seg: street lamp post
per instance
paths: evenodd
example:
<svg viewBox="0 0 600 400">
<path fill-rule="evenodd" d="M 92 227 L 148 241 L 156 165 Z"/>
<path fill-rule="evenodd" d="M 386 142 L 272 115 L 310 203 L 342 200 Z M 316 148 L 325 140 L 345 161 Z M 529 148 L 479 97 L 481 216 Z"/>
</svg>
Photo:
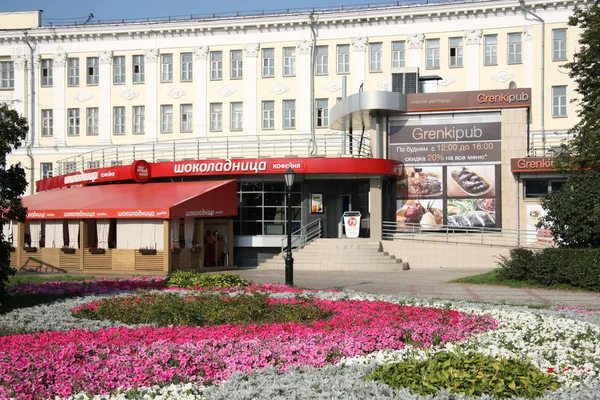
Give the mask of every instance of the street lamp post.
<svg viewBox="0 0 600 400">
<path fill-rule="evenodd" d="M 292 217 L 291 196 L 291 192 L 295 177 L 295 172 L 290 168 L 288 168 L 284 175 L 286 186 L 286 197 L 287 219 L 287 225 L 286 229 L 287 233 L 287 252 L 285 260 L 285 284 L 288 286 L 293 286 L 293 263 L 294 261 L 292 255 Z"/>
</svg>

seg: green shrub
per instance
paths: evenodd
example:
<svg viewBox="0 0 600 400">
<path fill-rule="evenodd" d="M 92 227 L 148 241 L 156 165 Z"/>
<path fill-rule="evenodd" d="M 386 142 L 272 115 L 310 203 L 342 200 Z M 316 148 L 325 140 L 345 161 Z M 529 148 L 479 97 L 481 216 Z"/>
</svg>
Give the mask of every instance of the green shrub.
<svg viewBox="0 0 600 400">
<path fill-rule="evenodd" d="M 229 287 L 245 286 L 249 283 L 238 275 L 230 273 L 218 273 L 214 274 L 210 273 L 201 273 L 189 271 L 178 271 L 169 277 L 167 285 L 171 287 L 186 288 L 198 288 L 213 289 Z"/>
<path fill-rule="evenodd" d="M 418 361 L 413 359 L 400 363 L 382 366 L 371 373 L 367 378 L 386 384 L 396 389 L 407 388 L 414 394 L 426 396 L 435 394 L 442 388 L 457 394 L 464 394 L 475 397 L 485 394 L 493 395 L 498 398 L 520 397 L 533 398 L 540 396 L 546 390 L 555 391 L 559 386 L 556 378 L 541 371 L 531 364 L 515 360 L 491 358 L 477 353 L 466 354 L 446 352 L 441 352 L 424 361 Z"/>
<path fill-rule="evenodd" d="M 510 279 L 517 279 L 521 280 L 526 279 L 530 276 L 531 270 L 533 268 L 534 258 L 534 253 L 532 250 L 521 248 L 515 248 L 510 250 L 510 254 L 509 257 L 504 256 L 500 256 L 500 261 L 498 264 L 500 268 L 500 272 L 503 277 Z"/>
<path fill-rule="evenodd" d="M 502 277 L 510 279 L 515 279 L 550 285 L 565 284 L 592 291 L 600 291 L 600 249 L 551 248 L 535 251 L 518 248 L 510 251 L 509 257 L 501 257 L 499 264 L 499 271 Z"/>
<path fill-rule="evenodd" d="M 118 321 L 128 324 L 149 324 L 153 323 L 159 326 L 203 326 L 227 324 L 254 324 L 296 322 L 310 322 L 316 320 L 329 318 L 332 314 L 318 308 L 311 299 L 298 299 L 294 304 L 275 302 L 270 301 L 268 295 L 256 293 L 239 295 L 231 297 L 223 294 L 203 292 L 195 295 L 183 297 L 177 294 L 144 294 L 140 296 L 108 299 L 90 306 L 85 306 L 73 313 L 75 317 L 97 320 L 109 320 Z"/>
</svg>

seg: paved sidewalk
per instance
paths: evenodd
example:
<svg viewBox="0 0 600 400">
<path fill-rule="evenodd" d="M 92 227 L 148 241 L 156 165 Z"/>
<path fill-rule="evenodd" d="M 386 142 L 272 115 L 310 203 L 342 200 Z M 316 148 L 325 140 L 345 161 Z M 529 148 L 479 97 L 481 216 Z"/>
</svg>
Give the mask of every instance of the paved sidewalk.
<svg viewBox="0 0 600 400">
<path fill-rule="evenodd" d="M 387 294 L 425 298 L 434 298 L 521 305 L 544 306 L 566 306 L 599 309 L 600 305 L 600 293 L 596 293 L 560 290 L 530 289 L 521 289 L 498 286 L 452 283 L 447 282 L 458 278 L 490 271 L 490 269 L 423 269 L 417 270 L 382 272 L 333 271 L 294 271 L 294 286 L 315 289 L 346 289 L 377 294 Z M 241 269 L 235 272 L 247 279 L 259 283 L 285 283 L 284 265 L 280 270 Z"/>
</svg>

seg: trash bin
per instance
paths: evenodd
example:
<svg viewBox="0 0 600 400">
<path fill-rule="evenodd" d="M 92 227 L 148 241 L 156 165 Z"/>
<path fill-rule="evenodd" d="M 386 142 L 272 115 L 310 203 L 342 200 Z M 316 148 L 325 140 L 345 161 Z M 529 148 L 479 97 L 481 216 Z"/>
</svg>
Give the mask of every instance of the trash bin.
<svg viewBox="0 0 600 400">
<path fill-rule="evenodd" d="M 347 211 L 343 213 L 344 225 L 347 238 L 359 238 L 360 225 L 361 213 L 357 211 Z"/>
</svg>

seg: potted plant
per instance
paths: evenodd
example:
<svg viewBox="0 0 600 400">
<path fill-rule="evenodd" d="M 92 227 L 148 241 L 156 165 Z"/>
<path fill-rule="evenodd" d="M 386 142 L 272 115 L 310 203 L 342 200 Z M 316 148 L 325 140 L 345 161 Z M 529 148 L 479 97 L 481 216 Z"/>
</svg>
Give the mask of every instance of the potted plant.
<svg viewBox="0 0 600 400">
<path fill-rule="evenodd" d="M 181 248 L 175 245 L 171 248 L 171 253 L 174 254 L 179 254 L 181 252 Z"/>
<path fill-rule="evenodd" d="M 145 255 L 155 255 L 157 252 L 157 250 L 152 248 L 147 247 L 143 247 L 138 250 L 140 254 Z"/>
<path fill-rule="evenodd" d="M 29 253 L 33 253 L 38 251 L 37 247 L 25 246 L 24 248 L 25 252 Z"/>
<path fill-rule="evenodd" d="M 66 254 L 75 254 L 76 249 L 68 246 L 63 246 L 61 249 L 62 252 Z"/>
<path fill-rule="evenodd" d="M 88 250 L 90 254 L 105 254 L 106 250 L 106 249 L 94 247 L 95 246 L 90 246 Z"/>
<path fill-rule="evenodd" d="M 202 251 L 202 245 L 197 244 L 192 247 L 192 253 L 201 253 Z"/>
</svg>

